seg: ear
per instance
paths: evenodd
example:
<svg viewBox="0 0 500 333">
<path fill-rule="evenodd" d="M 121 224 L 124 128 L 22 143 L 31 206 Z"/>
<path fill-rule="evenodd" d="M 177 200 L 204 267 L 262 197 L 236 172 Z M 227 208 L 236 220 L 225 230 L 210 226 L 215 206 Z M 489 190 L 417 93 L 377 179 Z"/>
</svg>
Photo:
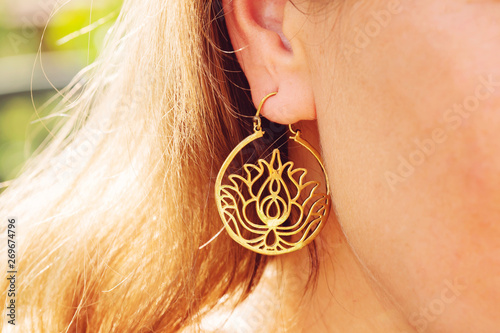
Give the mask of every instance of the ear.
<svg viewBox="0 0 500 333">
<path fill-rule="evenodd" d="M 240 64 L 250 85 L 253 103 L 256 107 L 266 95 L 273 92 L 278 93 L 265 102 L 261 114 L 271 121 L 283 124 L 291 124 L 301 120 L 309 120 L 316 119 L 315 105 L 309 69 L 302 42 L 295 38 L 292 31 L 284 31 L 283 27 L 293 27 L 298 25 L 288 21 L 297 20 L 297 15 L 288 15 L 293 10 L 298 12 L 287 0 L 223 0 L 223 6 L 230 38 Z"/>
</svg>

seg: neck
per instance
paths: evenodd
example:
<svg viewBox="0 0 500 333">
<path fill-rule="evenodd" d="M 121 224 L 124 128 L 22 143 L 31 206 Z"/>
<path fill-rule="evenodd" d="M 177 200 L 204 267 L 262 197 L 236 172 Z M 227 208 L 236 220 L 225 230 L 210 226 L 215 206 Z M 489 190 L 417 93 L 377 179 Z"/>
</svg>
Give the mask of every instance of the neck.
<svg viewBox="0 0 500 333">
<path fill-rule="evenodd" d="M 406 333 L 415 332 L 397 309 L 397 307 L 379 287 L 359 262 L 338 225 L 332 216 L 322 231 L 318 244 L 319 266 L 317 286 L 307 285 L 309 276 L 309 255 L 306 249 L 279 259 L 274 263 L 281 277 L 278 283 L 264 280 L 264 285 L 277 291 L 277 296 L 281 301 L 280 313 L 277 318 L 281 318 L 278 331 L 285 331 L 291 327 L 295 327 L 299 331 L 319 333 L 326 332 L 402 332 Z"/>
<path fill-rule="evenodd" d="M 349 333 L 385 333 L 389 332 L 412 333 L 416 332 L 408 323 L 405 317 L 398 311 L 397 307 L 377 285 L 374 280 L 358 261 L 334 217 L 332 215 L 317 239 L 319 263 L 316 286 L 309 281 L 310 263 L 309 254 L 306 249 L 278 257 L 269 263 L 259 285 L 246 300 L 234 309 L 225 307 L 205 318 L 203 325 L 204 331 L 231 332 L 268 332 Z"/>
<path fill-rule="evenodd" d="M 398 311 L 398 307 L 378 285 L 367 269 L 361 264 L 341 229 L 332 208 L 330 217 L 317 239 L 319 263 L 316 287 L 309 281 L 310 261 L 308 250 L 303 250 L 278 258 L 274 264 L 279 279 L 264 281 L 263 285 L 278 291 L 277 298 L 281 299 L 280 316 L 283 327 L 296 327 L 306 332 L 401 332 L 408 333 L 416 331 L 408 324 L 407 319 Z M 294 162 L 305 165 L 311 171 L 318 168 L 317 164 L 305 149 L 289 149 L 290 157 Z M 318 130 L 315 122 L 301 122 L 300 126 L 308 142 L 315 147 L 320 147 Z M 316 170 L 317 174 L 321 174 L 321 170 Z"/>
</svg>

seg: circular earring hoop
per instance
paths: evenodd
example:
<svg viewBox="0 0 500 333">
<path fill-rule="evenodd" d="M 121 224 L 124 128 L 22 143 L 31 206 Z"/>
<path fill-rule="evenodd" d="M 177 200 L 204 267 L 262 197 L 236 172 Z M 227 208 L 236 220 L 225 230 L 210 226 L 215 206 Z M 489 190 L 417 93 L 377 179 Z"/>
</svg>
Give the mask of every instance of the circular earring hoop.
<svg viewBox="0 0 500 333">
<path fill-rule="evenodd" d="M 274 92 L 264 97 L 260 103 L 253 119 L 254 127 L 254 132 L 238 144 L 231 152 L 222 165 L 217 176 L 215 186 L 215 197 L 219 213 L 226 230 L 231 238 L 246 248 L 258 253 L 266 255 L 276 255 L 293 252 L 306 246 L 318 235 L 327 220 L 331 205 L 329 184 L 326 172 L 319 153 L 305 140 L 301 136 L 300 130 L 293 130 L 290 123 L 289 128 L 290 134 L 289 139 L 294 141 L 307 150 L 313 155 L 322 169 L 326 193 L 320 192 L 320 182 L 315 180 L 307 181 L 306 176 L 309 172 L 304 168 L 294 168 L 294 163 L 290 161 L 282 163 L 279 148 L 273 150 L 270 160 L 258 159 L 256 164 L 246 163 L 240 169 L 240 174 L 233 173 L 225 176 L 231 163 L 241 150 L 254 141 L 263 137 L 266 131 L 262 131 L 260 113 L 266 100 L 278 93 Z"/>
</svg>

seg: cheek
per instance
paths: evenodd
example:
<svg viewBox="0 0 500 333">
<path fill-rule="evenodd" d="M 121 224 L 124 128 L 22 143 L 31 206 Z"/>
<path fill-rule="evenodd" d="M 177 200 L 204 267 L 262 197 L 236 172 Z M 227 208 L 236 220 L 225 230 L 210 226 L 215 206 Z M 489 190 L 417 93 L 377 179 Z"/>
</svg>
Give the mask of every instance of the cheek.
<svg viewBox="0 0 500 333">
<path fill-rule="evenodd" d="M 401 305 L 409 319 L 418 322 L 423 311 L 440 302 L 452 283 L 460 284 L 460 296 L 425 323 L 437 330 L 460 331 L 467 320 L 482 321 L 485 329 L 496 320 L 493 311 L 500 301 L 500 249 L 498 240 L 500 236 L 500 70 L 498 58 L 500 51 L 500 3 L 494 1 L 472 2 L 449 0 L 439 2 L 423 1 L 401 1 L 402 11 L 388 16 L 385 26 L 370 37 L 367 33 L 371 21 L 376 21 L 376 14 L 388 8 L 384 5 L 362 8 L 366 15 L 351 17 L 348 23 L 353 34 L 344 34 L 342 43 L 322 47 L 309 55 L 317 60 L 312 72 L 318 79 L 315 87 L 320 131 L 327 165 L 331 175 L 334 198 L 341 223 L 356 252 L 383 286 Z M 368 41 L 357 45 L 363 37 Z M 342 44 L 344 53 L 336 48 Z"/>
</svg>

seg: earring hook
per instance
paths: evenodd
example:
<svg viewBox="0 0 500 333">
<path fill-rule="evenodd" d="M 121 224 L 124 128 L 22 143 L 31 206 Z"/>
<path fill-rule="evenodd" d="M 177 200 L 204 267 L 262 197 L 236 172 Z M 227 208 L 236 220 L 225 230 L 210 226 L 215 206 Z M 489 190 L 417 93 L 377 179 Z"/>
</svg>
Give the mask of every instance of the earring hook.
<svg viewBox="0 0 500 333">
<path fill-rule="evenodd" d="M 261 122 L 260 113 L 263 106 L 266 100 L 271 97 L 277 94 L 277 92 L 273 92 L 265 96 L 261 101 L 257 109 L 256 115 L 253 118 L 254 126 L 254 130 L 256 131 L 260 131 L 261 129 Z"/>
<path fill-rule="evenodd" d="M 256 131 L 261 130 L 261 124 L 260 113 L 263 106 L 267 99 L 277 94 L 277 92 L 273 92 L 265 96 L 261 101 L 258 106 L 256 114 L 253 119 L 254 121 L 254 128 Z M 297 132 L 301 132 L 299 130 L 295 131 L 292 127 L 292 124 L 289 124 L 289 128 L 290 132 L 294 135 L 297 135 Z"/>
<path fill-rule="evenodd" d="M 260 117 L 260 113 L 263 106 L 267 99 L 277 94 L 277 92 L 272 92 L 264 97 L 261 101 L 257 109 L 257 113 L 256 113 L 255 117 Z"/>
</svg>

